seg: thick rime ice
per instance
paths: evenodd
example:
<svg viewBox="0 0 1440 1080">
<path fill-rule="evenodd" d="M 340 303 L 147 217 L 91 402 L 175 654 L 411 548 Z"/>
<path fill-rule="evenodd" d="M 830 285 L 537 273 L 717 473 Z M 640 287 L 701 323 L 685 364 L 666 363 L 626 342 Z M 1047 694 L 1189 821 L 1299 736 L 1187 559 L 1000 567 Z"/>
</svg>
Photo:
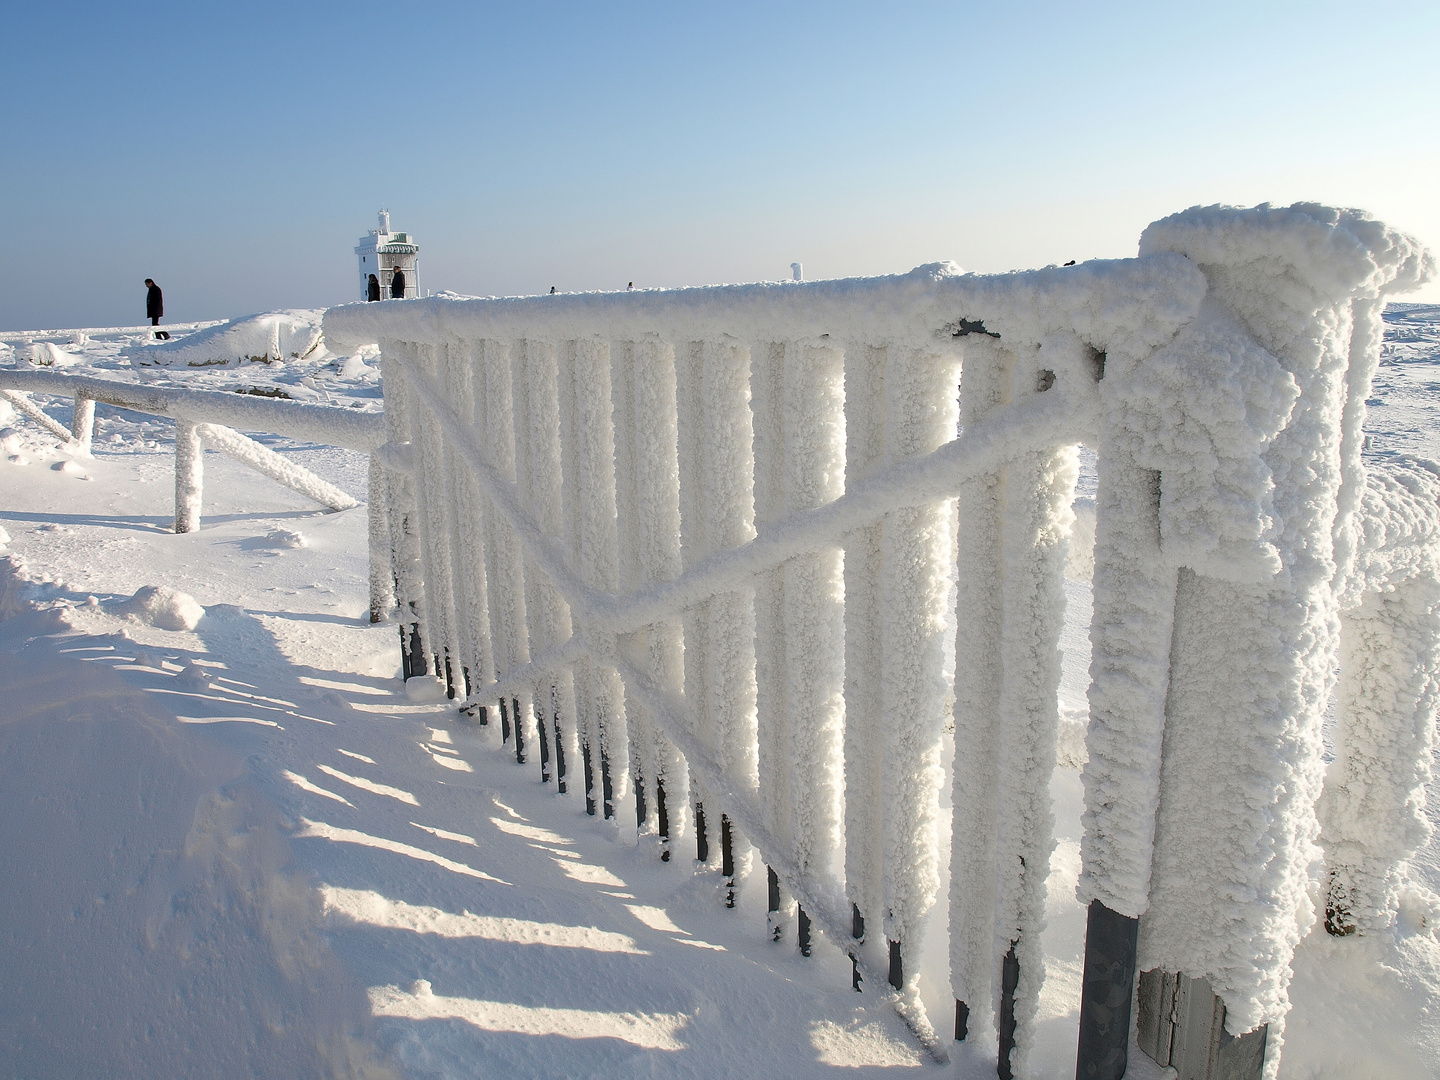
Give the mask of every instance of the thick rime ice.
<svg viewBox="0 0 1440 1080">
<path fill-rule="evenodd" d="M 538 732 L 588 762 L 607 813 L 633 789 L 641 829 L 674 839 L 704 827 L 706 857 L 746 874 L 752 848 L 780 879 L 770 930 L 788 941 L 797 906 L 853 959 L 868 991 L 895 980 L 895 1005 L 938 1059 L 946 1054 L 919 1001 L 919 951 L 944 875 L 938 833 L 945 710 L 955 722 L 949 891 L 951 981 L 979 1033 L 1013 1016 L 1015 1075 L 1027 1076 L 1045 967 L 1041 945 L 1053 834 L 1048 786 L 1058 756 L 1060 653 L 1067 572 L 1095 578 L 1081 898 L 1141 919 L 1141 964 L 1209 979 L 1236 1034 L 1269 1022 L 1270 1074 L 1278 1067 L 1291 953 L 1312 920 L 1311 869 L 1323 845 L 1334 932 L 1387 926 L 1401 902 L 1404 862 L 1427 838 L 1422 808 L 1440 680 L 1440 467 L 1397 459 L 1367 478 L 1359 449 L 1384 295 L 1428 278 L 1434 266 L 1417 244 L 1353 210 L 1197 208 L 1150 226 L 1138 258 L 982 278 L 940 263 L 892 278 L 601 295 L 349 305 L 326 313 L 325 338 L 338 349 L 381 345 L 390 443 L 375 454 L 386 504 L 373 532 L 390 540 L 401 619 L 420 628 L 423 661 L 473 707 L 510 714 L 521 757 Z M 1340 663 L 1337 760 L 1325 777 L 1319 727 Z M 1098 450 L 1096 499 L 1073 512 L 1081 441 Z M 1013 1002 L 1002 1001 L 1001 971 L 1012 952 L 1020 971 Z"/>
<path fill-rule="evenodd" d="M 1424 812 L 1424 789 L 1431 776 L 1436 711 L 1440 704 L 1440 551 L 1440 469 L 1435 464 L 1401 458 L 1386 460 L 1370 474 L 1357 520 L 1360 527 L 1342 615 L 1335 760 L 1328 766 L 1318 812 L 1327 871 L 1325 885 L 1326 925 L 1333 933 L 1376 931 L 1391 925 L 1399 906 L 1406 861 L 1429 840 L 1431 828 Z"/>
<path fill-rule="evenodd" d="M 1194 258 L 1211 284 L 1199 317 L 1159 354 L 1163 364 L 1151 374 L 1121 372 L 1109 394 L 1111 440 L 1101 442 L 1086 829 L 1081 900 L 1093 897 L 1141 920 L 1141 965 L 1205 976 L 1227 1006 L 1226 1028 L 1236 1034 L 1270 1022 L 1270 1070 L 1277 1068 L 1291 953 L 1314 917 L 1307 890 L 1318 830 L 1314 809 L 1323 774 L 1319 728 L 1339 655 L 1341 596 L 1358 588 L 1344 573 L 1365 530 L 1359 431 L 1379 337 L 1373 325 L 1379 295 L 1415 284 L 1431 272 L 1428 258 L 1411 241 L 1353 213 L 1301 205 L 1287 210 L 1200 208 L 1150 226 L 1142 252 L 1177 251 Z M 1408 727 L 1432 707 L 1422 662 L 1418 686 L 1399 689 L 1395 709 Z M 1171 359 L 1186 351 L 1199 380 L 1181 389 Z M 1361 698 L 1377 690 L 1360 654 L 1346 677 L 1365 683 Z M 1179 399 L 1152 387 L 1156 381 L 1177 385 Z M 1401 666 L 1416 667 L 1417 641 Z M 1398 783 L 1414 791 L 1414 767 Z"/>
</svg>

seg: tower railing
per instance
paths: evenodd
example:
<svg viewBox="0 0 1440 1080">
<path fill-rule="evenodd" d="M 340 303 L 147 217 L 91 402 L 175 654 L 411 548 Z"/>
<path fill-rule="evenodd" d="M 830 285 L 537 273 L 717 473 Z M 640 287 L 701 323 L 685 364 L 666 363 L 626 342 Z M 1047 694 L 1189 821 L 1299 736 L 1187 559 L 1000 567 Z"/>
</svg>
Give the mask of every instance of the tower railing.
<svg viewBox="0 0 1440 1080">
<path fill-rule="evenodd" d="M 767 869 L 771 935 L 809 953 L 817 930 L 852 957 L 856 988 L 886 994 L 937 1059 L 949 1046 L 922 1008 L 919 958 L 930 914 L 946 889 L 956 1038 L 997 1037 L 1000 1076 L 1027 1075 L 1045 959 L 1040 943 L 1053 834 L 1048 786 L 1055 765 L 1065 569 L 1081 442 L 1096 449 L 1099 480 L 1081 901 L 1090 904 L 1077 1076 L 1123 1076 L 1139 969 L 1142 1046 L 1165 1064 L 1199 1038 L 1274 1068 L 1291 953 L 1305 930 L 1301 901 L 1319 819 L 1335 842 L 1329 919 L 1340 932 L 1393 918 L 1396 868 L 1424 836 L 1413 826 L 1435 707 L 1440 486 L 1431 467 L 1405 462 L 1372 477 L 1360 457 L 1365 398 L 1378 356 L 1383 295 L 1424 281 L 1434 267 L 1414 242 L 1355 212 L 1302 207 L 1191 210 L 1150 226 L 1138 258 L 995 276 L 965 275 L 947 263 L 891 278 L 511 299 L 344 306 L 325 315 L 331 348 L 380 343 L 389 435 L 371 497 L 389 534 L 407 675 L 438 675 L 478 723 L 498 723 L 515 756 L 607 818 L 629 810 L 665 860 L 685 848 L 718 872 L 727 904 L 757 858 Z M 1343 771 L 1323 780 L 1320 722 L 1341 659 Z M 1396 648 L 1419 665 L 1386 710 L 1368 696 Z M 1190 1001 L 1215 1003 L 1204 1031 L 1175 1022 L 1175 978 Z M 1404 777 L 1380 791 L 1366 756 L 1406 756 Z M 1386 627 L 1342 650 L 1341 608 Z M 1380 852 L 1361 840 L 1376 819 L 1401 838 Z M 939 834 L 947 768 L 952 812 L 948 867 Z M 1423 735 L 1396 751 L 1389 729 Z"/>
</svg>

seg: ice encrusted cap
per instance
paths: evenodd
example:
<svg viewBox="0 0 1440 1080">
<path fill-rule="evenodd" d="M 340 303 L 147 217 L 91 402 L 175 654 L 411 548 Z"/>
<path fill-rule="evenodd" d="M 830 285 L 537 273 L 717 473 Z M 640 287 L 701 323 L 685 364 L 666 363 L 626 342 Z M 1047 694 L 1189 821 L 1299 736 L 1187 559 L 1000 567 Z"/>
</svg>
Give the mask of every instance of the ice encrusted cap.
<svg viewBox="0 0 1440 1080">
<path fill-rule="evenodd" d="M 1437 269 L 1434 257 L 1419 241 L 1382 223 L 1362 210 L 1333 208 L 1313 203 L 1300 203 L 1281 208 L 1266 203 L 1252 208 L 1217 205 L 1191 208 L 1152 223 L 1141 236 L 1140 256 L 1169 251 L 1185 255 L 1203 267 L 1266 264 L 1271 274 L 1286 277 L 1313 290 L 1322 304 L 1357 294 L 1377 295 L 1410 291 L 1436 278 Z"/>
</svg>

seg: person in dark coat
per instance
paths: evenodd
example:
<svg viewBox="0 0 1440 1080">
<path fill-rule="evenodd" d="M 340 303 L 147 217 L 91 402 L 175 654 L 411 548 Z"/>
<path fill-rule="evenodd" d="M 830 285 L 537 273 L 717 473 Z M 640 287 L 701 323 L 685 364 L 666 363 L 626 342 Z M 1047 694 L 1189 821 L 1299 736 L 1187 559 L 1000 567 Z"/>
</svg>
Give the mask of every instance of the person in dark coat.
<svg viewBox="0 0 1440 1080">
<path fill-rule="evenodd" d="M 404 298 L 405 292 L 405 277 L 402 270 L 398 268 L 395 271 L 390 284 L 391 298 Z"/>
<path fill-rule="evenodd" d="M 368 277 L 367 300 L 372 302 L 381 300 L 381 287 L 376 275 L 372 273 Z"/>
<path fill-rule="evenodd" d="M 160 319 L 163 315 L 163 296 L 162 291 L 151 278 L 144 281 L 147 288 L 146 315 L 151 320 L 152 326 L 158 327 Z M 157 330 L 155 336 L 160 339 L 168 340 L 170 336 L 167 331 Z"/>
</svg>

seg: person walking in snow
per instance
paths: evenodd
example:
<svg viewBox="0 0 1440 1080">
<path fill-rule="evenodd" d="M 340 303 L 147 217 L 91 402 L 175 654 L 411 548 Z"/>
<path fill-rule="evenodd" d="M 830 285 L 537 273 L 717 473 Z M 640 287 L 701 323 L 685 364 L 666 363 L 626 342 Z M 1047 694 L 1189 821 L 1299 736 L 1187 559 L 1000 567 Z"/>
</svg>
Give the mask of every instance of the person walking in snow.
<svg viewBox="0 0 1440 1080">
<path fill-rule="evenodd" d="M 159 286 L 152 279 L 148 278 L 144 282 L 147 288 L 146 315 L 151 321 L 152 326 L 158 327 L 160 319 L 163 315 L 163 294 Z M 167 331 L 157 330 L 154 335 L 159 339 L 168 340 L 170 336 Z"/>
<path fill-rule="evenodd" d="M 390 284 L 391 298 L 404 298 L 405 292 L 405 277 L 401 268 L 396 268 Z"/>
<path fill-rule="evenodd" d="M 372 302 L 381 300 L 381 287 L 376 275 L 372 273 L 368 277 L 367 296 L 367 300 Z"/>
</svg>

